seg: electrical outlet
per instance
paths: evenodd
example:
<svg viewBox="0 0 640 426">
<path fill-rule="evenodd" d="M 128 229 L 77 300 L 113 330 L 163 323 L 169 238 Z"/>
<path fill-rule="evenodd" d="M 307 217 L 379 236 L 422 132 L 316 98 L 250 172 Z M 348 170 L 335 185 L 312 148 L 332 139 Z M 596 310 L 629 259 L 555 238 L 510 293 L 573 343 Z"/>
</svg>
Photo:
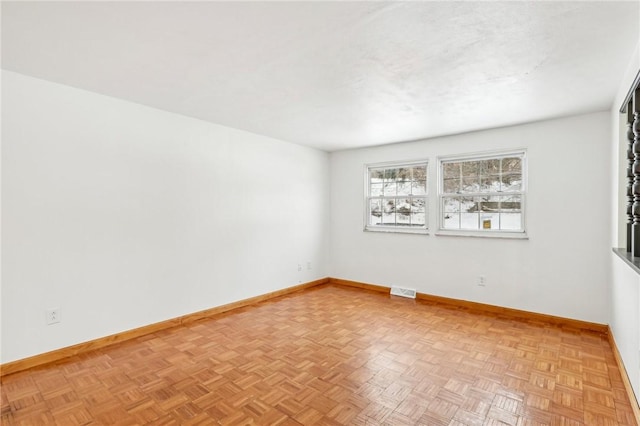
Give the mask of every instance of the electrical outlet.
<svg viewBox="0 0 640 426">
<path fill-rule="evenodd" d="M 479 277 L 478 275 L 477 284 L 478 286 L 482 286 L 482 287 L 486 286 L 486 277 L 482 275 L 480 275 Z"/>
<path fill-rule="evenodd" d="M 311 270 L 312 269 L 312 265 L 310 261 L 308 261 L 307 264 L 307 270 Z"/>
<path fill-rule="evenodd" d="M 298 272 L 301 272 L 302 270 L 302 264 L 298 264 Z"/>
<path fill-rule="evenodd" d="M 52 309 L 47 309 L 45 313 L 46 313 L 46 321 L 47 325 L 51 325 L 57 323 L 59 323 L 61 320 L 60 308 L 54 308 Z"/>
</svg>

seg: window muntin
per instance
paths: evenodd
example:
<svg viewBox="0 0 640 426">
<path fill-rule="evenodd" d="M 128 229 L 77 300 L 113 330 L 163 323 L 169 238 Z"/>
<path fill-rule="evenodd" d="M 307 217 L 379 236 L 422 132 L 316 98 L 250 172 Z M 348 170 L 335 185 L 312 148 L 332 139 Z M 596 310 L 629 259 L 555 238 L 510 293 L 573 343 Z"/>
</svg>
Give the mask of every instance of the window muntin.
<svg viewBox="0 0 640 426">
<path fill-rule="evenodd" d="M 524 232 L 525 170 L 525 153 L 521 151 L 483 156 L 470 156 L 440 159 L 440 229 L 445 231 L 490 232 Z"/>
<path fill-rule="evenodd" d="M 425 232 L 428 228 L 428 218 L 427 161 L 405 163 L 389 163 L 366 166 L 366 211 L 365 230 L 408 232 Z"/>
</svg>

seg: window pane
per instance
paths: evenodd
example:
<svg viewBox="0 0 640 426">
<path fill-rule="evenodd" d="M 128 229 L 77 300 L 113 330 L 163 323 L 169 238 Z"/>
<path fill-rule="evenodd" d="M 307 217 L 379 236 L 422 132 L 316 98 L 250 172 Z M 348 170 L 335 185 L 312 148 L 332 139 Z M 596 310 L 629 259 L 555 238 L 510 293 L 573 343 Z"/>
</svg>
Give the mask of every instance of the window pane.
<svg viewBox="0 0 640 426">
<path fill-rule="evenodd" d="M 521 212 L 521 195 L 513 195 L 511 196 L 507 196 L 499 197 L 501 202 L 501 211 L 510 213 L 513 212 Z"/>
<path fill-rule="evenodd" d="M 502 185 L 501 189 L 503 192 L 518 191 L 522 191 L 522 179 L 521 174 L 508 174 L 502 176 Z"/>
<path fill-rule="evenodd" d="M 522 228 L 521 222 L 522 218 L 522 213 L 501 213 L 500 218 L 501 228 L 499 229 L 506 230 L 521 230 Z"/>
<path fill-rule="evenodd" d="M 426 193 L 426 181 L 414 181 L 412 182 L 411 193 L 413 195 L 425 195 Z"/>
<path fill-rule="evenodd" d="M 460 197 L 461 211 L 464 212 L 478 212 L 479 210 L 479 205 L 478 205 L 481 199 L 482 198 L 476 197 Z"/>
<path fill-rule="evenodd" d="M 480 216 L 480 226 L 482 230 L 500 229 L 500 214 L 496 212 L 497 213 L 489 213 L 483 212 Z"/>
<path fill-rule="evenodd" d="M 424 166 L 418 166 L 414 167 L 411 169 L 412 173 L 412 180 L 414 181 L 421 182 L 425 182 L 426 184 L 427 176 L 426 169 L 426 165 L 422 165 Z"/>
<path fill-rule="evenodd" d="M 397 169 L 384 169 L 384 184 L 383 195 L 388 196 L 396 196 L 396 183 Z"/>
<path fill-rule="evenodd" d="M 501 197 L 497 196 L 491 196 L 489 197 L 479 197 L 475 200 L 478 204 L 479 211 L 486 212 L 499 212 Z"/>
<path fill-rule="evenodd" d="M 395 183 L 397 173 L 397 169 L 385 169 L 384 172 L 384 180 L 387 181 L 394 181 Z"/>
<path fill-rule="evenodd" d="M 479 227 L 479 209 L 478 200 L 473 198 L 468 197 L 464 197 L 460 199 L 461 210 L 460 221 L 460 229 L 472 229 L 477 230 Z"/>
<path fill-rule="evenodd" d="M 482 163 L 482 161 L 466 161 L 461 163 L 462 175 L 463 177 L 474 176 L 477 178 L 479 175 L 480 168 Z"/>
<path fill-rule="evenodd" d="M 490 159 L 488 160 L 483 160 L 481 166 L 480 171 L 481 177 L 495 176 L 499 176 L 500 172 L 500 159 Z"/>
<path fill-rule="evenodd" d="M 506 201 L 501 204 L 502 208 L 501 207 L 501 212 L 508 213 L 521 213 L 522 211 L 522 205 L 521 201 Z"/>
<path fill-rule="evenodd" d="M 502 174 L 510 174 L 508 173 L 522 174 L 522 163 L 521 158 L 517 157 L 502 158 Z"/>
<path fill-rule="evenodd" d="M 397 199 L 396 202 L 396 225 L 409 226 L 411 222 L 411 207 L 410 200 L 406 199 Z"/>
<path fill-rule="evenodd" d="M 411 202 L 411 212 L 425 212 L 426 200 L 427 199 L 419 198 L 413 198 Z"/>
<path fill-rule="evenodd" d="M 384 177 L 384 170 L 378 169 L 372 169 L 374 170 L 370 170 L 369 175 L 370 183 L 375 183 L 382 182 L 382 181 Z"/>
<path fill-rule="evenodd" d="M 394 169 L 384 169 L 384 178 L 383 195 L 388 196 L 392 196 L 396 195 L 396 180 L 395 182 L 396 170 Z"/>
<path fill-rule="evenodd" d="M 480 185 L 479 184 L 479 180 L 477 175 L 473 176 L 463 176 L 462 181 L 462 187 L 461 192 L 465 193 L 466 192 L 479 192 Z"/>
<path fill-rule="evenodd" d="M 425 226 L 426 222 L 426 217 L 425 212 L 415 212 L 411 213 L 411 225 L 416 227 Z"/>
<path fill-rule="evenodd" d="M 411 195 L 411 168 L 395 168 L 396 192 L 397 195 Z"/>
<path fill-rule="evenodd" d="M 507 195 L 509 196 L 492 197 L 493 200 L 499 201 L 500 223 L 500 230 L 522 230 L 522 200 L 520 195 Z"/>
<path fill-rule="evenodd" d="M 426 172 L 426 166 L 417 166 L 410 169 L 411 183 L 411 190 L 410 194 L 417 195 L 422 195 L 426 194 L 426 179 L 427 181 Z"/>
<path fill-rule="evenodd" d="M 411 211 L 411 199 L 397 199 L 396 202 L 396 212 L 399 214 L 404 214 L 408 215 Z"/>
<path fill-rule="evenodd" d="M 411 215 L 409 214 L 404 215 L 404 214 L 397 213 L 396 216 L 396 226 L 410 226 Z"/>
<path fill-rule="evenodd" d="M 412 181 L 410 180 L 406 180 L 402 181 L 398 181 L 397 184 L 397 195 L 411 195 L 412 187 Z"/>
<path fill-rule="evenodd" d="M 370 215 L 369 220 L 369 224 L 376 225 L 381 224 L 382 210 L 382 200 L 370 200 L 370 209 L 369 211 Z"/>
<path fill-rule="evenodd" d="M 443 163 L 443 178 L 448 179 L 459 178 L 461 174 L 461 163 L 457 162 L 453 162 L 449 163 Z"/>
<path fill-rule="evenodd" d="M 398 168 L 396 172 L 396 180 L 399 181 L 410 181 L 411 179 L 411 168 Z"/>
<path fill-rule="evenodd" d="M 387 200 L 383 206 L 382 225 L 390 225 L 395 226 L 395 200 Z"/>
<path fill-rule="evenodd" d="M 516 157 L 508 157 L 503 159 L 502 160 L 502 186 L 501 190 L 506 192 L 511 191 L 520 191 L 522 187 L 522 162 L 520 158 Z"/>
<path fill-rule="evenodd" d="M 460 191 L 460 180 L 459 176 L 454 178 L 443 179 L 443 192 L 448 194 L 455 193 L 459 193 Z"/>
<path fill-rule="evenodd" d="M 371 184 L 370 191 L 370 196 L 374 197 L 379 196 L 381 196 L 383 193 L 383 184 L 381 183 L 377 184 Z"/>
<path fill-rule="evenodd" d="M 481 192 L 497 192 L 501 191 L 501 181 L 499 175 L 490 175 L 481 178 L 480 184 L 480 188 Z"/>
<path fill-rule="evenodd" d="M 460 214 L 458 213 L 445 213 L 444 216 L 443 225 L 444 229 L 460 229 Z"/>
<path fill-rule="evenodd" d="M 483 197 L 482 196 L 482 200 L 487 203 L 497 203 L 501 201 L 504 201 L 505 198 L 508 198 L 501 195 L 491 195 Z"/>
<path fill-rule="evenodd" d="M 443 208 L 445 212 L 460 212 L 461 207 L 460 206 L 460 202 L 458 198 L 446 197 L 443 200 Z"/>
<path fill-rule="evenodd" d="M 385 196 L 395 196 L 396 194 L 396 185 L 395 181 L 387 182 L 385 179 L 384 187 L 383 191 Z"/>
<path fill-rule="evenodd" d="M 475 230 L 479 229 L 479 213 L 460 213 L 460 229 L 471 230 Z"/>
<path fill-rule="evenodd" d="M 477 168 L 477 175 L 481 178 L 488 175 L 489 173 L 488 169 L 489 165 L 488 164 L 489 160 L 482 160 L 477 162 L 478 163 Z"/>
</svg>

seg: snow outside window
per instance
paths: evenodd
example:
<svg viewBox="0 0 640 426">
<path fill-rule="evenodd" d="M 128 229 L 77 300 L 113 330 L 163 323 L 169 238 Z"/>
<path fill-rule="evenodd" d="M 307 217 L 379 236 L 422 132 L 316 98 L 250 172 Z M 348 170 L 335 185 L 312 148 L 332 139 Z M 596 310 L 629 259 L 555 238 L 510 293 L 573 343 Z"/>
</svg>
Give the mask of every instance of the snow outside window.
<svg viewBox="0 0 640 426">
<path fill-rule="evenodd" d="M 366 173 L 365 230 L 380 231 L 425 233 L 428 229 L 427 206 L 427 161 L 405 163 L 390 163 L 370 165 L 366 166 Z"/>
<path fill-rule="evenodd" d="M 525 199 L 525 151 L 520 151 L 476 156 L 440 158 L 440 230 L 467 232 L 482 234 L 489 233 L 525 233 L 524 207 Z"/>
</svg>

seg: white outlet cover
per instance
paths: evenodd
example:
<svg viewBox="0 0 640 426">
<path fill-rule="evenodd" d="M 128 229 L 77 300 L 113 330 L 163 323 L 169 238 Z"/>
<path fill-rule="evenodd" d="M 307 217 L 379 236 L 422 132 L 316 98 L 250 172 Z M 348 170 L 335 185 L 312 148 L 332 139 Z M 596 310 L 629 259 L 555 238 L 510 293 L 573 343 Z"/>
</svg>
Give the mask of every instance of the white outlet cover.
<svg viewBox="0 0 640 426">
<path fill-rule="evenodd" d="M 47 309 L 46 312 L 46 318 L 45 316 L 46 324 L 49 325 L 59 323 L 61 320 L 60 308 L 55 308 L 51 309 Z"/>
</svg>

